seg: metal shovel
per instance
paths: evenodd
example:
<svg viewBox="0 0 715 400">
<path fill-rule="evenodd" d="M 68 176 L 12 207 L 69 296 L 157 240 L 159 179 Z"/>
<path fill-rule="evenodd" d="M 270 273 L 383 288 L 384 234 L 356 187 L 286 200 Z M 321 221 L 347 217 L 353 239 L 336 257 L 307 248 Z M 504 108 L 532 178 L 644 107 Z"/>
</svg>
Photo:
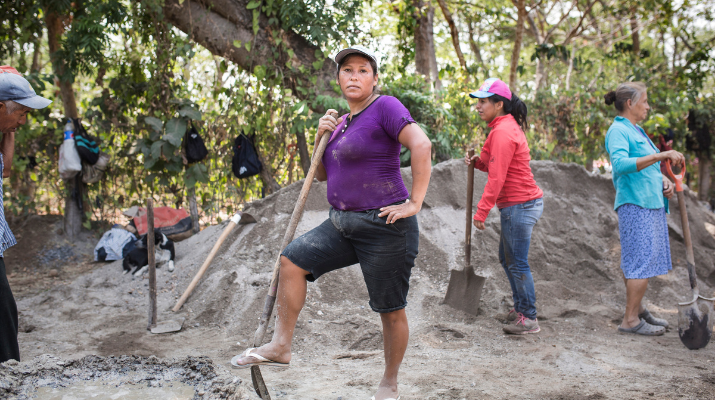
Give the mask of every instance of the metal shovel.
<svg viewBox="0 0 715 400">
<path fill-rule="evenodd" d="M 709 342 L 712 335 L 713 325 L 713 306 L 715 298 L 706 298 L 700 295 L 697 283 L 697 279 L 694 262 L 694 255 L 693 251 L 686 207 L 686 201 L 682 185 L 683 174 L 685 170 L 684 165 L 680 174 L 676 175 L 671 171 L 670 160 L 666 160 L 666 168 L 669 175 L 675 182 L 683 233 L 686 249 L 686 259 L 692 296 L 692 300 L 678 304 L 678 329 L 681 342 L 689 349 L 693 350 L 704 348 Z"/>
<path fill-rule="evenodd" d="M 464 248 L 465 258 L 465 267 L 462 271 L 451 270 L 450 280 L 445 298 L 443 303 L 473 315 L 477 315 L 482 290 L 485 282 L 485 278 L 475 274 L 470 262 L 471 256 L 471 239 L 472 217 L 474 176 L 474 160 L 469 164 L 468 171 L 466 217 L 465 242 Z M 474 150 L 470 149 L 468 152 L 470 159 L 474 154 Z"/>
</svg>

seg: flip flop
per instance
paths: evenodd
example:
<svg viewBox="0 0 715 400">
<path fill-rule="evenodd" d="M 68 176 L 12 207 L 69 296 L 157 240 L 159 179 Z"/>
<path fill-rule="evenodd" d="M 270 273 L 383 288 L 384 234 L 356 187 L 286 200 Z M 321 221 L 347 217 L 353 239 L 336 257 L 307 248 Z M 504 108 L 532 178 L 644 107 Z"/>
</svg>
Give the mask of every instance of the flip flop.
<svg viewBox="0 0 715 400">
<path fill-rule="evenodd" d="M 401 395 L 400 397 L 399 395 L 397 399 L 392 398 L 388 398 L 384 400 L 399 400 L 401 399 Z M 375 399 L 374 395 L 371 400 L 375 400 Z"/>
<path fill-rule="evenodd" d="M 233 368 L 248 368 L 254 366 L 266 366 L 286 368 L 289 367 L 289 363 L 283 363 L 274 361 L 252 352 L 257 348 L 248 348 L 244 353 L 234 356 L 231 360 L 231 364 Z M 239 358 L 245 358 L 248 357 L 253 357 L 259 361 L 242 365 L 237 363 Z"/>
<path fill-rule="evenodd" d="M 648 323 L 645 320 L 641 319 L 639 324 L 634 327 L 630 328 L 623 328 L 620 326 L 618 327 L 618 331 L 624 333 L 628 333 L 649 336 L 657 336 L 665 334 L 665 329 L 661 326 L 655 326 Z"/>
</svg>

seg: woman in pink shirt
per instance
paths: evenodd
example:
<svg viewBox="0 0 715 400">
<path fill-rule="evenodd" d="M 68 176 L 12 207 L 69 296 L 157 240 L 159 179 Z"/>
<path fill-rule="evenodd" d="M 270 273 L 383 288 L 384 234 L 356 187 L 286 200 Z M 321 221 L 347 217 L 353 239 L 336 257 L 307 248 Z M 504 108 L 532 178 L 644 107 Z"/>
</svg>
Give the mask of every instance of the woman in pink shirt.
<svg viewBox="0 0 715 400">
<path fill-rule="evenodd" d="M 485 230 L 484 222 L 495 203 L 499 209 L 501 216 L 501 234 L 499 250 L 499 259 L 507 275 L 513 294 L 514 307 L 509 313 L 507 320 L 516 322 L 505 327 L 504 332 L 511 334 L 524 334 L 540 332 L 535 304 L 535 291 L 533 279 L 528 262 L 528 254 L 532 230 L 543 213 L 543 192 L 536 184 L 530 168 L 530 151 L 523 131 L 526 127 L 527 107 L 517 96 L 513 94 L 504 82 L 495 78 L 488 78 L 477 92 L 471 93 L 470 97 L 480 99 L 476 107 L 481 119 L 487 122 L 491 129 L 480 155 L 465 159 L 468 165 L 473 159 L 477 169 L 488 173 L 488 180 L 472 222 L 478 230 Z"/>
</svg>

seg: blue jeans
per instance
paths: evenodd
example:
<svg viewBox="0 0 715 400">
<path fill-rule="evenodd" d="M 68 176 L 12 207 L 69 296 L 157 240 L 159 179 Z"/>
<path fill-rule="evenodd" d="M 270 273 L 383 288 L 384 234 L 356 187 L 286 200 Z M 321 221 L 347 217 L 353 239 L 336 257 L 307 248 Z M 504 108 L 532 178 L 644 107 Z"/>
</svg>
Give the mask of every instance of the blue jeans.
<svg viewBox="0 0 715 400">
<path fill-rule="evenodd" d="M 537 315 L 535 304 L 536 299 L 533 279 L 528 261 L 528 255 L 533 228 L 543 213 L 543 199 L 539 198 L 520 204 L 500 209 L 501 217 L 501 234 L 499 250 L 499 258 L 508 278 L 513 293 L 514 309 L 528 318 L 535 319 Z"/>
</svg>

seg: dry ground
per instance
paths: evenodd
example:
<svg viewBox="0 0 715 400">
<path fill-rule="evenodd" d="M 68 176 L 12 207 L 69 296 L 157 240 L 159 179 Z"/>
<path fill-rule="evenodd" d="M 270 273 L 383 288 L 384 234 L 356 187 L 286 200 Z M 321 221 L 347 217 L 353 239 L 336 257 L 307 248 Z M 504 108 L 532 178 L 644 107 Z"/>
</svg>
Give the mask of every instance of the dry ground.
<svg viewBox="0 0 715 400">
<path fill-rule="evenodd" d="M 496 258 L 499 212 L 492 211 L 485 232 L 474 233 L 472 255 L 477 272 L 487 277 L 479 316 L 472 317 L 442 304 L 450 269 L 461 269 L 464 216 L 463 192 L 465 175 L 458 160 L 436 165 L 425 208 L 420 212 L 421 250 L 411 281 L 408 310 L 412 335 L 400 376 L 401 399 L 715 399 L 715 343 L 699 351 L 689 351 L 680 343 L 676 327 L 657 339 L 615 333 L 626 297 L 620 277 L 617 220 L 612 210 L 613 190 L 609 179 L 590 175 L 578 166 L 535 161 L 534 175 L 545 193 L 545 214 L 535 230 L 530 257 L 535 276 L 542 333 L 525 337 L 511 337 L 501 334 L 502 319 L 510 306 L 508 285 Z M 154 336 L 146 331 L 147 281 L 122 275 L 119 263 L 88 264 L 82 259 L 60 269 L 58 278 L 42 278 L 44 287 L 25 290 L 34 280 L 17 270 L 9 279 L 18 296 L 21 324 L 20 343 L 23 359 L 32 364 L 34 357 L 45 354 L 73 360 L 90 354 L 171 357 L 208 356 L 219 371 L 239 377 L 245 390 L 251 377 L 247 370 L 228 371 L 229 358 L 247 347 L 256 327 L 275 254 L 300 186 L 294 185 L 248 208 L 260 222 L 235 229 L 207 274 L 179 314 L 188 318 L 181 333 Z M 383 366 L 379 317 L 367 307 L 367 294 L 357 266 L 332 273 L 309 286 L 308 300 L 297 327 L 291 368 L 283 370 L 262 369 L 275 399 L 369 399 L 375 391 Z M 177 244 L 177 270 L 172 274 L 158 270 L 160 320 L 174 317 L 170 310 L 223 230 L 224 225 L 207 228 L 198 235 Z M 677 325 L 677 305 L 688 293 L 679 217 L 675 211 L 669 218 L 674 270 L 666 276 L 653 278 L 647 296 L 651 310 Z M 690 198 L 689 205 L 699 275 L 705 294 L 713 294 L 715 242 L 706 229 L 715 219 Z M 315 184 L 299 232 L 305 232 L 326 218 L 325 185 Z M 61 282 L 73 269 L 92 268 L 89 272 Z M 485 177 L 478 177 L 474 195 L 480 196 Z M 256 399 L 247 389 L 240 397 Z"/>
</svg>

